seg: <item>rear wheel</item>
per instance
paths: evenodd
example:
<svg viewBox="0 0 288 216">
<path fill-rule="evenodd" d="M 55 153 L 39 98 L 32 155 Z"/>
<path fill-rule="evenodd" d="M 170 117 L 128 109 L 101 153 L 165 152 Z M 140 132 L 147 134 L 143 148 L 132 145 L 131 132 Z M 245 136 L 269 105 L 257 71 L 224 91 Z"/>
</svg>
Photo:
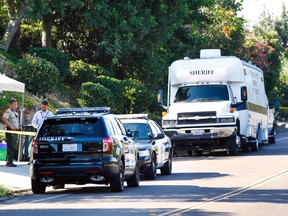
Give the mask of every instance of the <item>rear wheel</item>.
<svg viewBox="0 0 288 216">
<path fill-rule="evenodd" d="M 275 144 L 276 143 L 275 138 L 274 126 L 273 128 L 269 135 L 268 139 L 268 143 L 271 144 Z"/>
<path fill-rule="evenodd" d="M 139 187 L 140 178 L 140 174 L 138 164 L 137 162 L 134 173 L 127 181 L 128 188 L 129 187 Z"/>
<path fill-rule="evenodd" d="M 163 167 L 160 169 L 161 173 L 161 175 L 171 175 L 172 171 L 172 153 L 170 152 L 168 160 L 165 164 L 164 167 Z"/>
<path fill-rule="evenodd" d="M 122 161 L 121 159 L 119 166 L 119 172 L 117 176 L 118 177 L 116 177 L 112 179 L 111 180 L 110 184 L 110 188 L 112 192 L 122 192 L 124 189 L 124 166 Z"/>
<path fill-rule="evenodd" d="M 156 162 L 156 157 L 154 153 L 152 153 L 150 166 L 148 170 L 144 173 L 145 178 L 148 179 L 156 179 L 157 175 Z"/>
<path fill-rule="evenodd" d="M 258 144 L 258 140 L 251 140 L 250 143 L 250 147 L 251 151 L 256 152 L 257 152 L 259 148 Z"/>
<path fill-rule="evenodd" d="M 46 185 L 39 180 L 40 179 L 31 179 L 32 192 L 35 194 L 41 194 L 45 193 L 46 189 Z"/>
</svg>

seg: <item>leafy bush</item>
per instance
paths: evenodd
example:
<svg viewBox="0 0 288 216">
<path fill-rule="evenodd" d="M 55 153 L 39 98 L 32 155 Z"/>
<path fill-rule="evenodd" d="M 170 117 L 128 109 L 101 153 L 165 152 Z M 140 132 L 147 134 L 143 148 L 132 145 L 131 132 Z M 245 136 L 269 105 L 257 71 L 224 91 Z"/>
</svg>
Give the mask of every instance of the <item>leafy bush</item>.
<svg viewBox="0 0 288 216">
<path fill-rule="evenodd" d="M 92 81 L 90 82 L 94 82 L 95 78 L 102 75 L 107 76 L 113 76 L 113 73 L 110 72 L 102 68 L 101 66 L 97 65 L 93 65 L 83 62 L 85 61 L 79 60 L 77 61 L 72 61 L 71 60 L 69 69 L 70 73 L 70 77 L 68 78 L 68 82 L 73 85 L 76 89 L 79 89 L 82 83 Z"/>
<path fill-rule="evenodd" d="M 29 52 L 29 48 L 32 47 L 41 47 L 42 43 L 41 40 L 42 28 L 42 24 L 40 21 L 36 22 L 29 23 L 29 21 L 27 20 L 23 20 L 23 22 L 21 25 L 21 48 L 25 53 Z"/>
<path fill-rule="evenodd" d="M 140 82 L 136 80 L 129 79 L 127 80 L 123 80 L 124 91 L 123 90 L 124 102 L 125 112 L 128 113 L 136 113 L 147 112 L 149 108 L 153 101 L 153 97 L 146 87 Z"/>
<path fill-rule="evenodd" d="M 46 60 L 46 61 L 50 62 L 55 65 L 58 69 L 61 80 L 65 80 L 68 77 L 69 73 L 69 56 L 66 54 L 53 48 L 47 48 L 43 47 L 41 48 L 31 48 L 30 50 L 30 54 Z"/>
<path fill-rule="evenodd" d="M 4 186 L 2 185 L 0 185 L 0 197 L 5 197 L 11 195 L 12 195 L 12 191 Z"/>
<path fill-rule="evenodd" d="M 77 99 L 80 106 L 85 107 L 105 106 L 112 106 L 112 102 L 111 97 L 112 99 L 112 93 L 110 90 L 99 84 L 90 82 L 87 82 L 82 84 L 81 89 L 79 94 L 79 98 Z"/>
<path fill-rule="evenodd" d="M 125 112 L 124 103 L 124 98 L 123 93 L 124 89 L 123 82 L 120 80 L 113 78 L 103 76 L 99 76 L 99 77 L 95 79 L 95 83 L 98 83 L 103 86 L 110 90 L 113 94 L 112 93 L 111 103 L 112 101 L 111 111 L 115 113 L 123 113 Z"/>
<path fill-rule="evenodd" d="M 19 61 L 18 66 L 18 71 L 20 79 L 20 80 L 26 84 L 25 87 L 32 93 L 39 96 L 45 96 L 50 93 L 53 92 L 58 84 L 59 72 L 57 68 L 50 62 L 49 62 L 44 59 L 29 55 L 25 55 L 24 58 Z"/>
</svg>

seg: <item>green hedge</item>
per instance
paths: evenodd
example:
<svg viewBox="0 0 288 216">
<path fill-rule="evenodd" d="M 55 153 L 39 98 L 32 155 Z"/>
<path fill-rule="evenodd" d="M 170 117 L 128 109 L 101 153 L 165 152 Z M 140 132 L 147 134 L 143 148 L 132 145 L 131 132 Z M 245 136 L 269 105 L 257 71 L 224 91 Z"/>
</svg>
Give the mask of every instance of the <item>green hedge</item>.
<svg viewBox="0 0 288 216">
<path fill-rule="evenodd" d="M 79 98 L 77 100 L 81 107 L 88 107 L 103 106 L 107 106 L 111 107 L 113 105 L 112 102 L 112 93 L 110 90 L 99 84 L 90 82 L 87 82 L 82 84 L 81 89 L 79 94 Z"/>
<path fill-rule="evenodd" d="M 47 61 L 53 63 L 59 71 L 60 79 L 63 80 L 67 79 L 67 78 L 69 74 L 69 56 L 63 52 L 57 50 L 53 48 L 47 48 L 41 47 L 43 48 L 31 48 L 29 53 L 35 56 L 46 60 Z"/>
<path fill-rule="evenodd" d="M 86 63 L 81 60 L 77 60 L 79 61 L 71 61 L 70 63 L 69 70 L 70 74 L 67 82 L 71 84 L 74 88 L 79 90 L 83 82 L 94 82 L 97 77 L 102 75 L 105 76 L 109 77 L 113 77 L 114 74 L 102 68 L 101 66 L 97 65 L 93 65 Z"/>
<path fill-rule="evenodd" d="M 25 55 L 18 63 L 18 72 L 20 80 L 25 83 L 25 86 L 27 90 L 36 95 L 41 96 L 47 96 L 48 94 L 53 92 L 56 88 L 58 84 L 59 74 L 59 70 L 52 63 L 47 61 L 44 59 L 29 55 Z"/>
</svg>

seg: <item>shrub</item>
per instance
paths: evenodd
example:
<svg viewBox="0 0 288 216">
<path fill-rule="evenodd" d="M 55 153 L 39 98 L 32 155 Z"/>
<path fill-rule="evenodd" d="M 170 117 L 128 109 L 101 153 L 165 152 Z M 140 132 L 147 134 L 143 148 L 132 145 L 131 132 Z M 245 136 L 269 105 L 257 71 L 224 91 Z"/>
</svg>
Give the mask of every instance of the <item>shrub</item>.
<svg viewBox="0 0 288 216">
<path fill-rule="evenodd" d="M 111 107 L 111 111 L 115 113 L 123 113 L 125 112 L 124 103 L 124 98 L 123 93 L 124 89 L 123 82 L 120 80 L 113 78 L 103 76 L 99 76 L 99 77 L 95 79 L 95 83 L 98 83 L 103 86 L 110 90 L 113 94 L 112 95 L 111 101 L 112 105 Z"/>
<path fill-rule="evenodd" d="M 128 113 L 136 113 L 147 112 L 149 108 L 153 102 L 153 97 L 146 87 L 140 82 L 136 80 L 129 79 L 127 80 L 123 80 L 121 85 L 125 86 L 124 89 L 123 93 L 124 101 L 125 112 Z"/>
<path fill-rule="evenodd" d="M 49 62 L 50 62 L 55 65 L 58 69 L 61 80 L 65 80 L 68 77 L 69 73 L 69 56 L 66 54 L 53 48 L 47 48 L 43 47 L 41 48 L 31 48 L 30 50 L 30 54 L 34 55 L 37 57 L 44 59 Z"/>
<path fill-rule="evenodd" d="M 26 53 L 29 52 L 29 47 L 41 47 L 42 43 L 41 40 L 42 28 L 42 24 L 40 21 L 36 22 L 31 22 L 30 24 L 28 20 L 23 20 L 22 24 L 21 25 L 21 36 L 20 34 L 21 40 L 21 47 L 22 51 Z"/>
<path fill-rule="evenodd" d="M 49 62 L 44 59 L 29 55 L 25 55 L 24 58 L 19 61 L 18 66 L 18 70 L 19 76 L 21 81 L 25 83 L 25 86 L 27 90 L 28 90 L 32 93 L 39 96 L 45 96 L 50 93 L 53 92 L 58 84 L 59 72 L 57 68 L 50 62 Z"/>
<path fill-rule="evenodd" d="M 80 90 L 79 97 L 77 100 L 80 105 L 80 106 L 85 107 L 105 106 L 107 106 L 111 107 L 112 103 L 110 102 L 112 102 L 111 97 L 112 99 L 112 93 L 110 90 L 99 84 L 90 82 L 85 82 L 87 83 L 83 83 Z"/>
<path fill-rule="evenodd" d="M 93 65 L 86 63 L 81 60 L 77 60 L 79 61 L 72 61 L 71 60 L 69 69 L 70 75 L 68 81 L 71 84 L 77 89 L 79 89 L 82 83 L 92 81 L 90 82 L 94 82 L 95 78 L 102 75 L 107 76 L 113 76 L 113 73 L 110 72 L 102 68 L 101 66 L 97 65 Z"/>
</svg>

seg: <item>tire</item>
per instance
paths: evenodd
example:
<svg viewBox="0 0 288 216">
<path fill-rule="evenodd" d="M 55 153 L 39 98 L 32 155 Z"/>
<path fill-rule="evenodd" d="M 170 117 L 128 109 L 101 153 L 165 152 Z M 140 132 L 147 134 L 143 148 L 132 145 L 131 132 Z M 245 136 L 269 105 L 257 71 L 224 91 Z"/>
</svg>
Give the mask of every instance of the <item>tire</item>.
<svg viewBox="0 0 288 216">
<path fill-rule="evenodd" d="M 31 183 L 32 191 L 34 194 L 44 194 L 46 190 L 46 185 L 39 180 L 40 179 L 34 179 L 36 180 L 31 179 Z"/>
<path fill-rule="evenodd" d="M 275 136 L 274 134 L 272 137 L 268 137 L 268 143 L 271 144 L 275 144 L 276 143 Z"/>
<path fill-rule="evenodd" d="M 137 162 L 134 173 L 133 174 L 127 181 L 127 186 L 130 187 L 139 187 L 140 179 L 140 173 L 138 165 L 138 164 Z"/>
<path fill-rule="evenodd" d="M 149 169 L 145 172 L 144 173 L 145 178 L 148 179 L 156 179 L 157 175 L 156 161 L 156 157 L 154 153 L 152 153 L 151 161 Z"/>
<path fill-rule="evenodd" d="M 268 143 L 271 144 L 275 144 L 276 142 L 275 138 L 274 127 L 273 128 L 268 137 Z"/>
<path fill-rule="evenodd" d="M 228 138 L 227 145 L 227 149 L 228 155 L 233 156 L 237 155 L 238 153 L 238 145 L 236 139 L 237 139 L 237 135 L 235 133 L 234 135 Z"/>
<path fill-rule="evenodd" d="M 64 189 L 65 188 L 65 184 L 60 184 L 58 185 L 53 185 L 53 189 L 56 189 L 54 190 L 59 189 Z"/>
<path fill-rule="evenodd" d="M 117 176 L 117 177 L 111 179 L 110 186 L 111 191 L 114 192 L 122 192 L 124 189 L 124 166 L 122 160 L 121 160 L 119 164 L 119 172 Z"/>
<path fill-rule="evenodd" d="M 258 147 L 258 140 L 254 140 L 251 142 L 250 140 L 250 148 L 252 152 L 257 152 L 259 148 Z"/>
<path fill-rule="evenodd" d="M 193 156 L 193 154 L 192 150 L 187 150 L 188 156 Z"/>
<path fill-rule="evenodd" d="M 171 175 L 172 171 L 172 153 L 170 152 L 168 160 L 165 164 L 164 167 L 163 167 L 160 169 L 161 173 L 161 175 Z"/>
</svg>

